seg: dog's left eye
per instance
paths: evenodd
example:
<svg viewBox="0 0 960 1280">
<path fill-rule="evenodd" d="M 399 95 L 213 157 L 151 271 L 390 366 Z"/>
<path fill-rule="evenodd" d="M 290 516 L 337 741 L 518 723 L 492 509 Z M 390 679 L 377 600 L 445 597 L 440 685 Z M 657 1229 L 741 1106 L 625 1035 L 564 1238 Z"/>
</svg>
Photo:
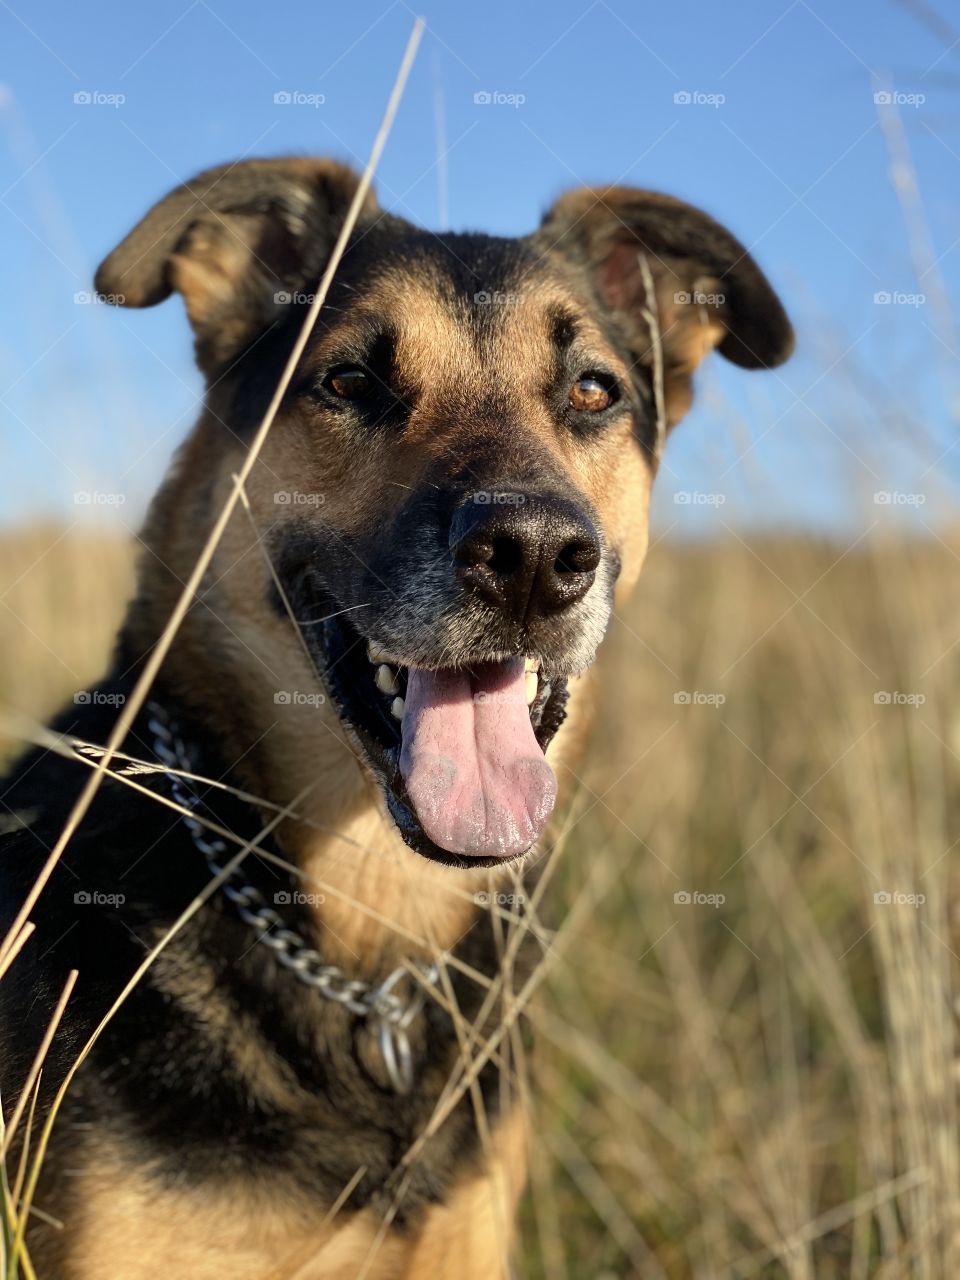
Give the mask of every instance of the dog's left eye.
<svg viewBox="0 0 960 1280">
<path fill-rule="evenodd" d="M 575 411 L 588 413 L 598 413 L 610 407 L 615 401 L 614 387 L 593 374 L 583 376 L 574 383 L 569 393 L 569 403 Z"/>
<path fill-rule="evenodd" d="M 345 367 L 332 371 L 323 382 L 323 387 L 341 399 L 352 401 L 360 400 L 369 395 L 372 388 L 372 380 L 364 369 L 357 367 Z"/>
</svg>

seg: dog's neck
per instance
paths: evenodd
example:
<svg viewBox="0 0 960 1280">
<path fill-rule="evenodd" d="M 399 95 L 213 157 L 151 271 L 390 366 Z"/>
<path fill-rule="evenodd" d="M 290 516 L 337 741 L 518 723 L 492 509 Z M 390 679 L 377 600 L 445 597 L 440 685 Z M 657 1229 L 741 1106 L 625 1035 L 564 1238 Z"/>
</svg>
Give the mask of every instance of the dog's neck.
<svg viewBox="0 0 960 1280">
<path fill-rule="evenodd" d="M 408 848 L 401 840 L 389 818 L 371 796 L 370 801 L 337 826 L 337 837 L 326 837 L 299 823 L 284 831 L 285 846 L 324 900 L 317 908 L 329 945 L 342 966 L 353 969 L 367 957 L 388 957 L 391 966 L 402 957 L 430 957 L 454 947 L 478 915 L 477 895 L 491 884 L 491 873 L 452 870 L 430 862 Z"/>
</svg>

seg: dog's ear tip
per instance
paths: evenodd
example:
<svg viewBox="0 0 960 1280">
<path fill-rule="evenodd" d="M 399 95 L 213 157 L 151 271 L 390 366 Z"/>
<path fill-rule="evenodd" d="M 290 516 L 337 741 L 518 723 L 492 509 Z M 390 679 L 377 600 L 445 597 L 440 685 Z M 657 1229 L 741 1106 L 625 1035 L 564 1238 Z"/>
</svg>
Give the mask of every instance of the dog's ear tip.
<svg viewBox="0 0 960 1280">
<path fill-rule="evenodd" d="M 131 264 L 121 256 L 122 244 L 102 261 L 94 274 L 94 288 L 97 296 L 103 301 L 113 305 L 134 308 L 150 307 L 166 299 L 172 291 L 170 286 L 162 280 L 133 279 L 135 273 L 130 270 Z"/>
<path fill-rule="evenodd" d="M 122 296 L 124 305 L 133 305 L 127 303 L 126 296 L 118 292 L 117 285 L 119 275 L 112 260 L 115 255 L 111 254 L 101 262 L 94 275 L 94 288 L 97 296 L 114 303 Z"/>
<path fill-rule="evenodd" d="M 94 288 L 98 297 L 114 302 L 122 296 L 124 300 L 123 305 L 127 305 L 126 295 L 121 295 L 115 287 L 117 283 L 118 275 L 112 261 L 113 256 L 111 253 L 98 267 L 94 276 Z"/>
<path fill-rule="evenodd" d="M 753 325 L 750 334 L 728 332 L 717 348 L 720 354 L 732 363 L 744 369 L 768 370 L 776 368 L 787 362 L 793 354 L 796 346 L 796 336 L 792 325 L 778 300 L 771 298 L 767 305 L 768 309 L 762 320 Z M 778 314 L 769 314 L 772 306 L 776 307 Z"/>
<path fill-rule="evenodd" d="M 769 352 L 766 356 L 764 367 L 769 368 L 774 368 L 781 365 L 791 358 L 796 348 L 796 336 L 794 328 L 784 314 L 782 327 L 775 334 Z"/>
</svg>

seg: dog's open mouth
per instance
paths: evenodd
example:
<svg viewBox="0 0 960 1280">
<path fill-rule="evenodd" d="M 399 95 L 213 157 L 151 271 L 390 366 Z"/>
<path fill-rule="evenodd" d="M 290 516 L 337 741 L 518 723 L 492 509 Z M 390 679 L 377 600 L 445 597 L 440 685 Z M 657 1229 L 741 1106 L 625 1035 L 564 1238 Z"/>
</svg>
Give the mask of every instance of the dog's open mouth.
<svg viewBox="0 0 960 1280">
<path fill-rule="evenodd" d="M 365 762 L 384 791 L 389 810 L 406 842 L 421 854 L 458 866 L 487 866 L 526 853 L 541 835 L 554 806 L 557 782 L 544 754 L 565 715 L 567 678 L 544 671 L 535 657 L 480 662 L 452 670 L 402 666 L 364 637 L 342 615 L 323 622 L 321 646 L 325 681 L 342 719 L 359 743 Z"/>
</svg>

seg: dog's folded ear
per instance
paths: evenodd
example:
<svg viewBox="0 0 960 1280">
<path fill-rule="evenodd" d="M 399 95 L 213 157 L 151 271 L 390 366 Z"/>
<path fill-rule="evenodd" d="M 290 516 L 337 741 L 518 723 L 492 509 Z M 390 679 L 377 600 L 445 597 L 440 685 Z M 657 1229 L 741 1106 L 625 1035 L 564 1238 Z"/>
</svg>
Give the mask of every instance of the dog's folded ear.
<svg viewBox="0 0 960 1280">
<path fill-rule="evenodd" d="M 209 375 L 231 359 L 273 321 L 293 293 L 318 281 L 360 180 L 350 168 L 329 159 L 280 158 L 248 161 L 207 170 L 161 199 L 101 264 L 94 279 L 98 294 L 119 305 L 145 307 L 161 302 L 174 291 L 181 292 L 195 333 L 198 364 Z M 367 193 L 360 221 L 371 219 L 378 209 L 374 196 Z"/>
<path fill-rule="evenodd" d="M 668 417 L 674 423 L 686 411 L 692 395 L 691 374 L 702 358 L 715 346 L 729 361 L 746 368 L 772 368 L 787 359 L 793 348 L 793 329 L 775 292 L 744 246 L 709 215 L 675 198 L 642 190 L 613 187 L 575 190 L 561 197 L 545 216 L 536 240 L 545 251 L 562 252 L 589 271 L 603 305 L 618 315 L 633 357 L 648 368 L 654 363 L 649 317 L 653 313 L 660 330 Z M 648 282 L 652 282 L 654 297 L 648 297 Z"/>
</svg>

